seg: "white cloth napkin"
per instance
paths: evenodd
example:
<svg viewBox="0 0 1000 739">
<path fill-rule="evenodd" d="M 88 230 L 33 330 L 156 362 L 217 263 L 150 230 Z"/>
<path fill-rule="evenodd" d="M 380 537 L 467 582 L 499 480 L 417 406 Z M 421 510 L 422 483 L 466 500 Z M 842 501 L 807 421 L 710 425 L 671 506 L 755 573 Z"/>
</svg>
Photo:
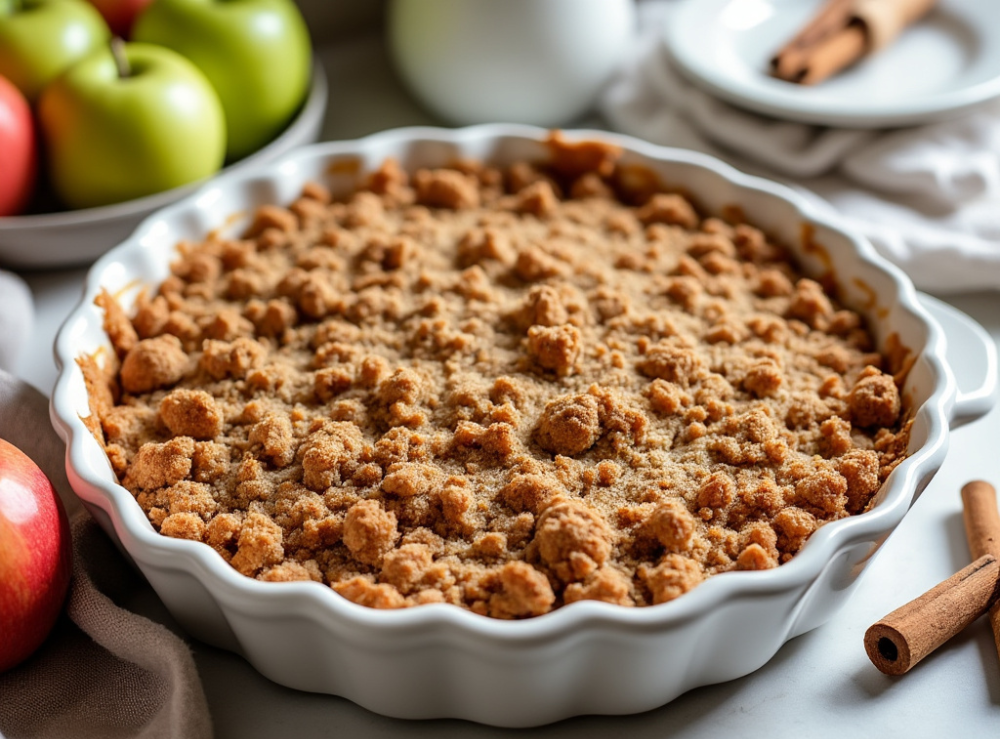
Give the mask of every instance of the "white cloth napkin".
<svg viewBox="0 0 1000 739">
<path fill-rule="evenodd" d="M 42 647 L 20 665 L 0 675 L 0 739 L 173 739 L 211 739 L 212 729 L 207 703 L 192 655 L 184 641 L 164 627 L 115 604 L 142 582 L 71 492 L 64 468 L 65 447 L 49 423 L 47 400 L 38 391 L 8 373 L 30 333 L 33 311 L 30 291 L 20 278 L 0 271 L 0 437 L 21 449 L 45 472 L 71 512 L 73 544 L 73 574 L 65 612 Z"/>
<path fill-rule="evenodd" d="M 956 120 L 905 129 L 878 131 L 825 128 L 763 117 L 723 102 L 689 82 L 673 67 L 665 50 L 663 24 L 671 22 L 674 0 L 647 0 L 639 5 L 640 37 L 625 65 L 601 97 L 600 110 L 612 128 L 659 144 L 689 148 L 712 154 L 746 171 L 786 182 L 836 210 L 851 228 L 867 236 L 882 254 L 903 268 L 921 289 L 951 292 L 1000 287 L 1000 103 L 989 104 Z"/>
<path fill-rule="evenodd" d="M 0 271 L 0 369 L 13 373 L 18 357 L 31 334 L 34 321 L 34 306 L 31 292 L 24 280 L 10 272 Z"/>
</svg>

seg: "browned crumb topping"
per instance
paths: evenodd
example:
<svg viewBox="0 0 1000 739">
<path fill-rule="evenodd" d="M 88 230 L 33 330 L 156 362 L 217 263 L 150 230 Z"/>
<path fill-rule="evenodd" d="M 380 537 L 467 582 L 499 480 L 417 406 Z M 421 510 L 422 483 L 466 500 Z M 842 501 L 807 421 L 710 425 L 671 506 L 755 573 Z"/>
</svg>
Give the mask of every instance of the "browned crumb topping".
<svg viewBox="0 0 1000 739">
<path fill-rule="evenodd" d="M 244 575 L 270 581 L 316 580 L 355 602 L 381 609 L 445 601 L 497 618 L 524 618 L 585 598 L 638 607 L 670 601 L 719 571 L 767 569 L 789 560 L 820 525 L 864 510 L 888 473 L 905 455 L 909 424 L 901 415 L 900 391 L 906 352 L 878 355 L 859 315 L 841 308 L 819 283 L 799 275 L 784 251 L 751 226 L 702 217 L 684 196 L 655 191 L 648 178 L 618 166 L 614 148 L 591 144 L 556 146 L 551 166 L 520 163 L 503 170 L 472 163 L 407 175 L 390 160 L 343 201 L 313 183 L 289 207 L 262 206 L 244 237 L 182 244 L 171 276 L 128 317 L 109 294 L 99 298 L 120 367 L 111 381 L 94 381 L 96 363 L 83 361 L 111 465 L 162 534 L 205 542 Z"/>
</svg>

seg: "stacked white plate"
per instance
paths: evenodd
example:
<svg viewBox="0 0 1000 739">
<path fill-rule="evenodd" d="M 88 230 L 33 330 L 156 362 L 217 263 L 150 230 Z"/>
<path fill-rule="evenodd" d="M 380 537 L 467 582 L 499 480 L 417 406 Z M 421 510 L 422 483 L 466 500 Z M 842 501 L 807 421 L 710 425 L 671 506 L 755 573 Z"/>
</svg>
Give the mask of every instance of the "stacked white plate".
<svg viewBox="0 0 1000 739">
<path fill-rule="evenodd" d="M 809 87 L 784 82 L 767 75 L 770 57 L 812 17 L 825 0 L 682 0 L 667 27 L 667 47 L 679 69 L 694 82 L 730 103 L 764 114 L 800 122 L 858 128 L 884 128 L 919 124 L 955 117 L 1000 95 L 1000 4 L 994 0 L 941 0 L 925 19 L 907 30 L 889 47 L 820 85 Z"/>
</svg>

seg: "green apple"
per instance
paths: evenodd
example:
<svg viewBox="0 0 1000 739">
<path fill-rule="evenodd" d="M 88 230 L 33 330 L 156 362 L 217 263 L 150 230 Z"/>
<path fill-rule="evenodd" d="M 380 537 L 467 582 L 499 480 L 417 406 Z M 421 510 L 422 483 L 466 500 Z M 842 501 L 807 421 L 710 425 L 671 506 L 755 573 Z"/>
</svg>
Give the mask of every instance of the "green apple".
<svg viewBox="0 0 1000 739">
<path fill-rule="evenodd" d="M 98 11 L 84 0 L 0 0 L 0 74 L 15 84 L 30 102 L 34 102 L 47 84 L 77 61 L 107 42 L 111 33 Z"/>
<path fill-rule="evenodd" d="M 118 60 L 109 46 L 86 57 L 46 88 L 39 101 L 38 113 L 47 154 L 51 183 L 57 195 L 71 208 L 93 207 L 137 198 L 186 184 L 210 176 L 222 166 L 225 152 L 225 121 L 219 98 L 203 74 L 189 61 L 171 50 L 147 44 L 121 44 Z"/>
<path fill-rule="evenodd" d="M 228 144 L 227 158 L 232 161 L 254 152 L 280 133 L 303 102 L 309 86 L 311 47 L 305 22 L 292 0 L 156 0 L 141 13 L 133 27 L 133 40 L 166 46 L 186 56 L 204 72 L 219 94 L 226 115 Z"/>
</svg>

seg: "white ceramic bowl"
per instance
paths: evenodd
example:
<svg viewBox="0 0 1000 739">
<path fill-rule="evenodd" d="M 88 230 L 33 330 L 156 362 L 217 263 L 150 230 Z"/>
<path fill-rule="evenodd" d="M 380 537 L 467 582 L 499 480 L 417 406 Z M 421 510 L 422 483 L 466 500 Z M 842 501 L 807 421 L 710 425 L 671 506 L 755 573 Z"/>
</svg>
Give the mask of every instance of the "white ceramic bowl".
<svg viewBox="0 0 1000 739">
<path fill-rule="evenodd" d="M 847 598 L 858 575 L 944 461 L 950 422 L 985 413 L 992 405 L 996 373 L 992 345 L 980 327 L 967 325 L 970 344 L 979 343 L 988 379 L 978 392 L 958 398 L 955 381 L 944 360 L 945 334 L 918 303 L 914 289 L 900 271 L 879 258 L 870 245 L 813 212 L 807 203 L 784 187 L 744 175 L 709 157 L 597 132 L 565 132 L 568 139 L 606 139 L 624 147 L 622 162 L 640 164 L 684 189 L 709 213 L 736 204 L 759 226 L 794 250 L 806 272 L 817 274 L 832 266 L 846 303 L 865 312 L 880 343 L 894 332 L 918 354 L 903 391 L 915 413 L 910 455 L 887 479 L 872 511 L 822 526 L 792 561 L 771 571 L 721 573 L 673 602 L 632 609 L 591 601 L 574 603 L 537 618 L 516 622 L 493 620 L 450 605 L 427 605 L 400 611 L 381 611 L 358 606 L 317 583 L 265 583 L 241 576 L 206 545 L 158 535 L 130 493 L 117 483 L 105 456 L 80 419 L 89 413 L 83 379 L 74 359 L 109 348 L 93 298 L 103 286 L 128 304 L 140 289 L 165 278 L 176 242 L 222 227 L 239 230 L 256 204 L 292 201 L 305 181 L 319 179 L 338 189 L 391 156 L 408 169 L 469 158 L 499 162 L 546 157 L 545 131 L 536 128 L 489 125 L 457 130 L 413 129 L 390 131 L 356 141 L 326 143 L 302 149 L 265 168 L 224 177 L 146 220 L 128 241 L 99 260 L 90 273 L 84 297 L 60 331 L 55 349 L 61 372 L 52 398 L 52 421 L 67 444 L 67 471 L 73 488 L 104 527 L 143 572 L 176 619 L 196 638 L 242 654 L 264 675 L 289 687 L 344 696 L 375 712 L 407 718 L 453 717 L 506 726 L 537 725 L 580 714 L 619 714 L 649 710 L 696 686 L 738 678 L 765 664 L 786 640 L 824 623 Z M 802 223 L 812 224 L 821 250 L 803 248 Z"/>
<path fill-rule="evenodd" d="M 564 126 L 586 112 L 617 67 L 635 36 L 634 0 L 395 0 L 387 7 L 387 45 L 399 76 L 425 106 L 449 122 L 464 125 L 501 120 L 547 126 Z"/>
<path fill-rule="evenodd" d="M 62 268 L 88 264 L 128 237 L 143 219 L 163 207 L 179 200 L 205 184 L 199 182 L 129 201 L 100 207 L 32 215 L 0 217 L 0 266 L 17 270 Z M 310 90 L 306 101 L 296 116 L 279 136 L 258 151 L 224 168 L 217 176 L 254 168 L 275 160 L 296 147 L 316 142 L 321 134 L 328 97 L 327 79 L 320 64 L 314 60 Z"/>
</svg>

